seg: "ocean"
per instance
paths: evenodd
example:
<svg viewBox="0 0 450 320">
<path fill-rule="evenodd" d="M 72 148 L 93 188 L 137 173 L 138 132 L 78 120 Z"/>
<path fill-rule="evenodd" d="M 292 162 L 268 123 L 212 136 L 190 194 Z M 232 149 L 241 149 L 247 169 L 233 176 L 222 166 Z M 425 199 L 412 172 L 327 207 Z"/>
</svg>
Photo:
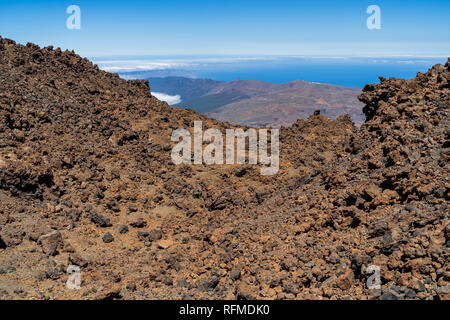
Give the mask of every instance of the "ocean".
<svg viewBox="0 0 450 320">
<path fill-rule="evenodd" d="M 417 72 L 425 72 L 433 65 L 439 63 L 445 64 L 447 57 L 393 57 L 386 58 L 320 57 L 181 57 L 143 57 L 93 58 L 95 62 L 103 69 L 108 71 L 117 72 L 123 77 L 128 79 L 137 78 L 143 79 L 153 77 L 178 76 L 196 78 L 207 78 L 219 81 L 231 81 L 237 79 L 253 79 L 275 83 L 282 83 L 299 80 L 321 83 L 327 83 L 358 88 L 363 88 L 365 84 L 379 82 L 378 77 L 382 76 L 386 78 L 392 77 L 408 79 L 416 76 Z"/>
</svg>

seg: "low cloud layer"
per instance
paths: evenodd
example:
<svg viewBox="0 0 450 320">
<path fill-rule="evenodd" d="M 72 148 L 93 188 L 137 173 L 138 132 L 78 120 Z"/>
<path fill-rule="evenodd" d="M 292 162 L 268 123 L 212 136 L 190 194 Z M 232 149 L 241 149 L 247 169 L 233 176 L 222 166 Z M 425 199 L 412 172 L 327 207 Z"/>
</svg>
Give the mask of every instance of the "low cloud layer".
<svg viewBox="0 0 450 320">
<path fill-rule="evenodd" d="M 158 99 L 166 102 L 170 105 L 174 105 L 179 103 L 182 101 L 180 95 L 173 95 L 175 96 L 168 95 L 164 93 L 154 92 L 152 92 L 152 95 L 156 97 Z"/>
<path fill-rule="evenodd" d="M 96 60 L 94 57 L 93 61 L 104 71 L 122 73 L 128 72 L 151 71 L 161 70 L 182 69 L 197 67 L 203 67 L 216 64 L 223 64 L 238 63 L 253 62 L 280 59 L 275 57 L 200 57 L 195 58 L 161 59 L 154 59 L 150 58 L 137 60 Z"/>
<path fill-rule="evenodd" d="M 110 72 L 128 72 L 150 70 L 164 70 L 177 68 L 181 68 L 190 66 L 190 64 L 182 62 L 172 61 L 158 61 L 136 60 L 112 60 L 110 61 L 95 61 L 102 70 Z"/>
</svg>

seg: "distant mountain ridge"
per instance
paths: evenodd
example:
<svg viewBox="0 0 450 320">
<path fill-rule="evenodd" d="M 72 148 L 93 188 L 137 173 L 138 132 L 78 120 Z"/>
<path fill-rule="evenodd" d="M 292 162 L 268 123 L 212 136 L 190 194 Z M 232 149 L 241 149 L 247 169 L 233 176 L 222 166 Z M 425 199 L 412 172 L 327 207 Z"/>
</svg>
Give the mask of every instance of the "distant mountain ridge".
<svg viewBox="0 0 450 320">
<path fill-rule="evenodd" d="M 219 120 L 241 125 L 256 126 L 288 126 L 292 124 L 298 119 L 305 119 L 316 110 L 321 110 L 322 114 L 334 119 L 343 114 L 349 114 L 355 123 L 360 124 L 365 120 L 362 111 L 363 104 L 356 97 L 361 93 L 360 89 L 329 84 L 322 84 L 300 80 L 279 84 L 250 79 L 246 80 L 235 80 L 228 82 L 205 79 L 195 79 L 180 77 L 167 77 L 165 78 L 148 78 L 152 91 L 181 96 L 182 102 L 173 106 L 176 107 L 189 108 Z"/>
</svg>

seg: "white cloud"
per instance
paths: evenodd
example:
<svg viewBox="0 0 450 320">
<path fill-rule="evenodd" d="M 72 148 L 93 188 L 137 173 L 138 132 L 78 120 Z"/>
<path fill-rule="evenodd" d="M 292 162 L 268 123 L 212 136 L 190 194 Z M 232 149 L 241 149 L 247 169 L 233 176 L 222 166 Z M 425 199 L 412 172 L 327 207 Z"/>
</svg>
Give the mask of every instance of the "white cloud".
<svg viewBox="0 0 450 320">
<path fill-rule="evenodd" d="M 402 64 L 415 64 L 415 61 L 411 60 L 403 60 L 401 61 L 397 61 L 397 63 Z"/>
<path fill-rule="evenodd" d="M 158 99 L 166 102 L 170 105 L 174 105 L 179 103 L 182 101 L 180 95 L 173 95 L 175 96 L 168 95 L 164 93 L 154 92 L 152 92 L 152 95 L 156 97 Z"/>
<path fill-rule="evenodd" d="M 108 61 L 95 61 L 99 68 L 105 71 L 112 72 L 127 72 L 138 71 L 161 70 L 165 70 L 170 69 L 187 67 L 191 65 L 187 63 L 175 61 L 157 61 L 135 60 L 112 60 Z"/>
<path fill-rule="evenodd" d="M 97 60 L 94 58 L 93 60 L 99 67 L 101 69 L 108 72 L 114 72 L 119 73 L 141 71 L 152 71 L 189 68 L 189 67 L 202 66 L 213 64 L 222 63 L 228 64 L 229 63 L 236 63 L 271 60 L 277 60 L 277 57 L 197 57 L 199 58 L 185 59 L 181 58 L 175 59 L 154 59 L 150 58 L 138 60 L 121 60 L 117 59 L 113 60 Z"/>
</svg>

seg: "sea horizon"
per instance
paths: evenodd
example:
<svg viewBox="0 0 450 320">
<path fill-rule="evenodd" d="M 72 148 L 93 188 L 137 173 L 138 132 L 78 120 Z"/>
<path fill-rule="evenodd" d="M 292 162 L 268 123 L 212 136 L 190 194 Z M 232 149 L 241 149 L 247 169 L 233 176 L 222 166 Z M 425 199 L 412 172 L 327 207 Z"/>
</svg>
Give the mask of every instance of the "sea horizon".
<svg viewBox="0 0 450 320">
<path fill-rule="evenodd" d="M 367 83 L 379 83 L 379 77 L 391 78 L 391 77 L 407 79 L 414 78 L 418 72 L 426 72 L 429 68 L 438 63 L 444 64 L 448 57 L 415 57 L 407 56 L 385 57 L 307 56 L 253 56 L 239 55 L 217 56 L 208 55 L 186 56 L 159 56 L 126 56 L 104 57 L 91 57 L 90 59 L 103 70 L 118 73 L 125 79 L 145 79 L 155 77 L 182 77 L 198 79 L 205 78 L 220 81 L 228 81 L 250 79 L 275 83 L 283 83 L 301 80 L 311 82 L 331 84 L 362 89 Z"/>
</svg>

